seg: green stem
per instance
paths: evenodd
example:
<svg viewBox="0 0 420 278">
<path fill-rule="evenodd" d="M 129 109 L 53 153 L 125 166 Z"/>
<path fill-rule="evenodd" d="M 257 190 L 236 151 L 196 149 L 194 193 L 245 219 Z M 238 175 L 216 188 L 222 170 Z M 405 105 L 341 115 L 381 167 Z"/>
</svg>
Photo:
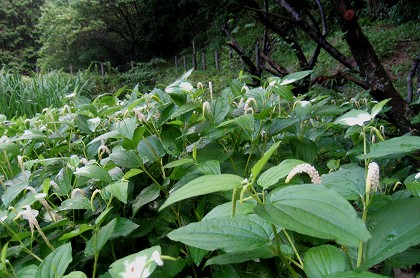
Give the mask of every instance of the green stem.
<svg viewBox="0 0 420 278">
<path fill-rule="evenodd" d="M 277 253 L 278 256 L 282 262 L 286 267 L 289 271 L 291 275 L 291 277 L 295 278 L 299 278 L 298 274 L 296 272 L 289 263 L 287 259 L 283 254 L 280 247 L 280 241 L 275 225 L 271 225 L 272 227 L 273 233 L 274 231 L 276 245 Z"/>
<path fill-rule="evenodd" d="M 300 265 L 298 265 L 302 270 L 303 268 L 303 262 L 294 244 L 286 230 L 283 228 L 282 230 L 286 237 L 294 252 L 298 260 Z"/>
</svg>

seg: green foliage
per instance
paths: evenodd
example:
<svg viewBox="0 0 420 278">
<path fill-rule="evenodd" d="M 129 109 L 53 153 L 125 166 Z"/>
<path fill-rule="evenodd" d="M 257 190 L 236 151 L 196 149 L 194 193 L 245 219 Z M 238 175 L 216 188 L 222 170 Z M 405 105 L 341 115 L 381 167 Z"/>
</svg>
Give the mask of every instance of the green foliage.
<svg viewBox="0 0 420 278">
<path fill-rule="evenodd" d="M 16 1 L 2 1 L 2 5 L 0 5 L 0 67 L 6 66 L 26 72 L 34 70 L 37 57 L 37 52 L 40 46 L 37 40 L 38 38 L 38 34 L 35 27 L 41 14 L 40 7 L 43 1 L 20 0 Z"/>
<path fill-rule="evenodd" d="M 65 99 L 65 107 L 49 108 L 31 118 L 0 118 L 0 207 L 1 277 L 98 277 L 126 277 L 129 273 L 141 277 L 177 277 L 194 276 L 241 277 L 249 273 L 266 277 L 379 277 L 367 271 L 376 264 L 411 265 L 418 263 L 419 221 L 418 170 L 412 166 L 419 148 L 415 135 L 388 139 L 381 126 L 388 124 L 378 117 L 386 107 L 386 101 L 378 103 L 357 96 L 351 102 L 321 95 L 311 99 L 310 94 L 297 97 L 290 94 L 290 84 L 309 73 L 297 73 L 283 79 L 263 80 L 262 87 L 248 88 L 242 79 L 235 79 L 230 86 L 216 92 L 189 83 L 191 71 L 163 89 L 156 88 L 146 93 L 124 87 L 113 94 L 100 94 L 92 100 L 77 94 Z"/>
<path fill-rule="evenodd" d="M 59 71 L 55 71 L 44 74 L 33 74 L 30 77 L 21 75 L 17 72 L 3 67 L 0 71 L 0 114 L 6 115 L 9 119 L 15 116 L 23 116 L 32 117 L 37 113 L 41 113 L 44 108 L 49 107 L 59 107 L 64 104 L 64 100 L 68 97 L 79 95 L 90 95 L 93 89 L 91 81 L 86 78 L 84 74 L 80 72 L 75 75 L 70 75 Z"/>
</svg>

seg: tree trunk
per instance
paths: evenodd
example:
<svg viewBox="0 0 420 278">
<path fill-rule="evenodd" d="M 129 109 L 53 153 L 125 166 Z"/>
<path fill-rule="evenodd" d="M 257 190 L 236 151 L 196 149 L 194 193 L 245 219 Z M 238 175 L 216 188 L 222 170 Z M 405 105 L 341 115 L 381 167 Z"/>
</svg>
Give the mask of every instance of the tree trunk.
<svg viewBox="0 0 420 278">
<path fill-rule="evenodd" d="M 365 79 L 364 81 L 370 85 L 370 93 L 375 100 L 379 101 L 390 98 L 389 104 L 393 108 L 386 113 L 390 121 L 404 133 L 412 131 L 413 128 L 419 130 L 418 126 L 415 127 L 411 125 L 409 119 L 414 116 L 419 112 L 409 106 L 409 105 L 395 89 L 389 76 L 382 66 L 372 46 L 369 41 L 363 33 L 356 19 L 355 11 L 351 9 L 347 0 L 334 0 L 337 11 L 341 19 L 341 27 L 354 58 L 359 68 L 361 76 Z"/>
</svg>

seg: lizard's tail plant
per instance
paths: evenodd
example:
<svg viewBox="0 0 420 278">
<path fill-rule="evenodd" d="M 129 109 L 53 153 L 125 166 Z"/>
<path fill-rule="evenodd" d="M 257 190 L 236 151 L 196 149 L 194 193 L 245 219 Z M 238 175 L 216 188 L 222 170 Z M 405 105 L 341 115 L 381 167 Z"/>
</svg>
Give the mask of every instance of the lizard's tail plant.
<svg viewBox="0 0 420 278">
<path fill-rule="evenodd" d="M 371 202 L 371 201 L 370 197 L 372 193 L 377 191 L 380 187 L 380 181 L 379 183 L 380 174 L 380 170 L 378 164 L 374 162 L 370 162 L 372 163 L 369 163 L 368 168 L 366 179 L 365 196 L 362 200 L 363 206 L 362 220 L 365 224 L 366 223 L 368 208 Z M 363 241 L 360 241 L 359 243 L 357 261 L 357 267 L 358 267 L 362 264 L 363 256 Z"/>
<path fill-rule="evenodd" d="M 289 183 L 292 178 L 296 175 L 302 173 L 306 173 L 310 176 L 312 184 L 321 184 L 321 179 L 317 170 L 311 165 L 307 163 L 302 163 L 304 164 L 300 164 L 293 168 L 288 175 L 285 181 L 287 183 Z"/>
</svg>

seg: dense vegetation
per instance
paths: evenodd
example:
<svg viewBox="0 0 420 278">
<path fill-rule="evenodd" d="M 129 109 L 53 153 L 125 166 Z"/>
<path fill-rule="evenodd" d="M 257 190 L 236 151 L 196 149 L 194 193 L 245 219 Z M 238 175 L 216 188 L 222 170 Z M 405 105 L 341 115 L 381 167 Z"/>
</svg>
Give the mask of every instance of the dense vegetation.
<svg viewBox="0 0 420 278">
<path fill-rule="evenodd" d="M 0 35 L 1 63 L 5 64 L 0 74 L 0 277 L 352 277 L 415 276 L 420 269 L 420 182 L 419 91 L 408 91 L 407 73 L 420 84 L 420 57 L 414 60 L 420 39 L 417 18 L 406 12 L 420 10 L 416 1 L 334 1 L 323 3 L 316 1 L 240 1 L 140 1 L 130 0 L 106 1 L 37 1 L 15 0 L 0 6 Z M 215 49 L 222 56 L 217 70 L 215 60 L 208 59 L 211 69 L 182 71 L 182 63 L 173 67 L 173 55 L 191 55 L 192 40 L 198 54 L 213 55 Z M 407 53 L 397 52 L 403 45 Z"/>
<path fill-rule="evenodd" d="M 245 86 L 246 77 L 232 80 L 231 85 L 216 93 L 200 84 L 196 87 L 189 83 L 186 75 L 165 88 L 142 93 L 135 89 L 123 88 L 114 94 L 102 94 L 92 100 L 74 93 L 66 97 L 66 105 L 58 108 L 47 108 L 33 118 L 1 119 L 1 234 L 2 250 L 0 271 L 3 277 L 53 277 L 71 273 L 68 277 L 111 277 L 119 277 L 132 271 L 138 276 L 153 272 L 154 277 L 188 276 L 201 277 L 206 275 L 231 277 L 253 275 L 268 277 L 306 275 L 310 277 L 323 277 L 327 274 L 356 277 L 376 277 L 366 271 L 372 267 L 386 275 L 395 267 L 405 268 L 418 263 L 419 225 L 419 175 L 412 154 L 420 149 L 420 137 L 411 136 L 388 138 L 386 134 L 393 127 L 378 118 L 387 102 L 375 103 L 361 94 L 347 101 L 337 96 L 305 94 L 298 98 L 293 97 L 290 85 L 311 72 L 300 72 L 282 79 L 272 78 L 263 81 L 263 86 L 255 88 Z"/>
</svg>

